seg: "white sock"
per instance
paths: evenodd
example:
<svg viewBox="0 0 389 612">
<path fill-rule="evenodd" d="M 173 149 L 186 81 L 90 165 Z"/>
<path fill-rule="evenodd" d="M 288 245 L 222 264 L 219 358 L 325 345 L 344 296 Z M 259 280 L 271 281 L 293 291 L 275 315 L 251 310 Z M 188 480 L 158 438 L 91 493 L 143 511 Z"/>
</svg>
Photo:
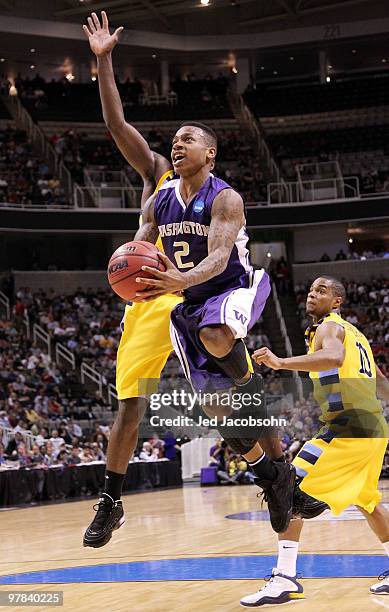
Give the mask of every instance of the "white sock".
<svg viewBox="0 0 389 612">
<path fill-rule="evenodd" d="M 384 548 L 388 556 L 389 556 L 389 540 L 388 542 L 382 543 L 382 545 Z"/>
<path fill-rule="evenodd" d="M 278 545 L 278 553 L 277 570 L 281 573 L 292 577 L 296 576 L 296 565 L 298 552 L 299 542 L 288 540 L 279 540 Z"/>
</svg>

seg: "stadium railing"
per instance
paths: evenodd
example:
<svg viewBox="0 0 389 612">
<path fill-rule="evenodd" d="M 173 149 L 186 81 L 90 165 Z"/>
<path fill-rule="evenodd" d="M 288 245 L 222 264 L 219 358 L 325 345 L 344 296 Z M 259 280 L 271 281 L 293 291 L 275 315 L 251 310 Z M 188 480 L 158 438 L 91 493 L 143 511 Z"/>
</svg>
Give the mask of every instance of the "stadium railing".
<svg viewBox="0 0 389 612">
<path fill-rule="evenodd" d="M 72 370 L 76 370 L 76 361 L 74 353 L 71 351 L 61 343 L 57 343 L 55 347 L 55 362 L 59 365 L 61 359 L 67 362 L 70 366 Z"/>
<path fill-rule="evenodd" d="M 36 437 L 30 431 L 26 430 L 22 430 L 18 429 L 17 432 L 22 434 L 23 441 L 28 451 L 32 449 L 33 443 L 34 445 L 36 441 Z M 0 434 L 2 433 L 0 440 L 5 447 L 8 445 L 9 441 L 15 438 L 16 431 L 11 428 L 0 428 Z"/>
<path fill-rule="evenodd" d="M 9 298 L 1 291 L 0 292 L 0 306 L 1 306 L 5 309 L 6 315 L 6 317 L 9 321 L 11 315 L 10 302 Z"/>
<path fill-rule="evenodd" d="M 268 191 L 268 205 L 281 205 L 286 203 L 293 204 L 318 204 L 357 200 L 361 199 L 359 183 L 359 178 L 355 176 L 350 177 L 318 179 L 298 181 L 269 183 L 267 187 Z"/>
<path fill-rule="evenodd" d="M 288 335 L 286 326 L 285 321 L 283 317 L 281 306 L 279 301 L 276 287 L 274 283 L 272 283 L 272 296 L 275 304 L 277 317 L 279 321 L 280 328 L 281 334 L 283 338 L 285 346 L 285 350 L 287 357 L 292 357 L 293 353 L 291 343 Z M 293 371 L 292 375 L 295 382 L 297 392 L 300 400 L 303 399 L 303 387 L 301 379 L 297 371 Z"/>
</svg>

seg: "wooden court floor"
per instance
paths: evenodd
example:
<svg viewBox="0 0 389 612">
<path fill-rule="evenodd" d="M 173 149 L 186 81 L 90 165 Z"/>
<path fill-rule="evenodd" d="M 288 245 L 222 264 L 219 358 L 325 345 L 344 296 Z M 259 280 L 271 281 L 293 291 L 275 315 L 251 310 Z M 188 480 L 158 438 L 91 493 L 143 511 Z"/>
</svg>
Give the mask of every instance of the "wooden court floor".
<svg viewBox="0 0 389 612">
<path fill-rule="evenodd" d="M 59 590 L 65 592 L 63 610 L 84 612 L 93 610 L 147 612 L 157 610 L 161 612 L 227 612 L 240 609 L 239 600 L 243 595 L 253 592 L 263 584 L 263 576 L 271 572 L 273 561 L 266 558 L 277 553 L 277 540 L 256 497 L 257 488 L 248 486 L 205 488 L 190 486 L 182 489 L 136 494 L 123 497 L 127 521 L 106 547 L 98 549 L 83 548 L 81 535 L 93 516 L 92 506 L 95 500 L 8 510 L 0 512 L 1 533 L 0 582 L 4 580 L 4 576 L 24 574 L 15 578 L 16 584 L 0 584 L 0 591 L 36 591 Z M 370 578 L 370 573 L 379 567 L 378 573 L 389 568 L 381 547 L 363 519 L 352 510 L 339 520 L 332 520 L 330 516 L 305 523 L 300 549 L 305 576 L 317 575 L 323 567 L 329 577 L 302 578 L 306 600 L 289 605 L 301 611 L 328 611 L 337 608 L 345 612 L 356 612 L 389 609 L 389 598 L 371 596 L 367 588 L 376 581 L 376 574 Z M 389 481 L 382 481 L 384 500 L 389 502 Z M 47 610 L 47 607 L 20 607 L 16 610 Z M 343 564 L 341 570 L 335 569 L 339 558 Z M 239 515 L 230 520 L 226 515 Z M 53 579 L 60 582 L 48 584 Z M 256 520 L 243 520 L 252 517 Z"/>
</svg>

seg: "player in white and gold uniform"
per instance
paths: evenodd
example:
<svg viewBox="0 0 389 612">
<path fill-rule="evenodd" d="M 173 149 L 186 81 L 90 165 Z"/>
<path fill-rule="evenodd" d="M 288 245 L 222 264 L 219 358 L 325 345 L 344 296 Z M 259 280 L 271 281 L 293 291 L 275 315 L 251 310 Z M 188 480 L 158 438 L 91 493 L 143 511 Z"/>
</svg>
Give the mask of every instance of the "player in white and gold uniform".
<svg viewBox="0 0 389 612">
<path fill-rule="evenodd" d="M 322 410 L 321 419 L 324 425 L 315 438 L 305 443 L 293 461 L 300 481 L 300 488 L 309 495 L 327 503 L 334 514 L 339 514 L 352 504 L 359 508 L 389 556 L 389 511 L 380 503 L 381 494 L 377 486 L 388 441 L 388 428 L 379 398 L 389 401 L 389 382 L 376 366 L 370 346 L 365 336 L 355 327 L 341 317 L 339 311 L 345 297 L 345 289 L 339 281 L 330 277 L 320 277 L 314 281 L 307 297 L 307 313 L 313 317 L 314 325 L 306 331 L 308 355 L 280 359 L 267 348 L 261 348 L 254 352 L 254 361 L 274 369 L 308 371 L 314 385 L 314 395 Z M 296 579 L 296 564 L 299 538 L 302 527 L 302 520 L 291 521 L 287 531 L 279 535 L 279 554 L 277 567 L 269 583 L 255 594 L 244 597 L 241 601 L 242 605 L 252 607 L 290 602 L 304 598 L 302 586 Z M 371 592 L 375 594 L 389 594 L 389 578 L 371 587 Z"/>
</svg>

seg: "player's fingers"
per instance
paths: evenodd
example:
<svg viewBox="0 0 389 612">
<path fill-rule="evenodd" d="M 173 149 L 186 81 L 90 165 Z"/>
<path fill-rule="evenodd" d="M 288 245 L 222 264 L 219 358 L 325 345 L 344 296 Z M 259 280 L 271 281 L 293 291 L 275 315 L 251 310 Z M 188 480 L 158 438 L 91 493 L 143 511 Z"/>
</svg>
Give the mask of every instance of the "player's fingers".
<svg viewBox="0 0 389 612">
<path fill-rule="evenodd" d="M 105 11 L 101 11 L 101 16 L 103 28 L 104 29 L 108 31 L 109 31 L 109 24 L 107 15 Z"/>
<path fill-rule="evenodd" d="M 162 281 L 154 279 L 146 278 L 142 278 L 138 277 L 140 278 L 136 278 L 136 282 L 146 284 L 155 287 L 162 287 Z"/>
<path fill-rule="evenodd" d="M 96 32 L 96 28 L 93 21 L 91 17 L 88 17 L 87 19 L 89 27 L 90 30 L 92 34 Z"/>
<path fill-rule="evenodd" d="M 116 29 L 113 35 L 115 37 L 119 38 L 119 37 L 122 32 L 124 28 L 125 27 L 120 27 Z"/>
<path fill-rule="evenodd" d="M 83 25 L 83 30 L 88 39 L 89 39 L 92 34 L 91 33 L 86 25 Z"/>
<path fill-rule="evenodd" d="M 100 22 L 96 13 L 94 12 L 92 12 L 92 18 L 94 23 L 97 30 L 101 29 L 101 27 Z"/>
<path fill-rule="evenodd" d="M 159 279 L 163 279 L 166 273 L 158 270 L 157 268 L 146 266 L 142 266 L 142 271 L 146 271 L 154 275 L 152 276 L 156 278 Z"/>
<path fill-rule="evenodd" d="M 163 262 L 166 266 L 167 267 L 174 268 L 174 266 L 169 258 L 165 253 L 160 252 L 159 251 L 158 256 Z"/>
<path fill-rule="evenodd" d="M 264 347 L 257 349 L 253 354 L 254 358 L 257 357 L 265 356 L 267 352 L 267 348 L 265 347 Z"/>
</svg>

